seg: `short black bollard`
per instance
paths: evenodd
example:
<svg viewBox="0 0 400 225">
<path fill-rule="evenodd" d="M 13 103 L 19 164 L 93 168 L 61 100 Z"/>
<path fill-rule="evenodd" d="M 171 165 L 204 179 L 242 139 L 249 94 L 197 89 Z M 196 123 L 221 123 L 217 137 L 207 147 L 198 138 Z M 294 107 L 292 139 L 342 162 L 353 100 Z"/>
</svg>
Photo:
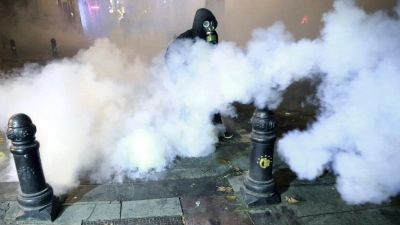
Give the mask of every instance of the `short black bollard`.
<svg viewBox="0 0 400 225">
<path fill-rule="evenodd" d="M 36 127 L 28 116 L 24 114 L 15 114 L 9 119 L 7 132 L 7 136 L 12 142 L 10 150 L 13 155 L 18 175 L 20 185 L 20 189 L 18 195 L 18 200 L 20 211 L 17 215 L 17 221 L 28 220 L 53 221 L 57 215 L 60 204 L 59 199 L 53 195 L 53 190 L 51 186 L 46 183 L 42 167 L 39 151 L 39 142 L 35 140 Z"/>
<path fill-rule="evenodd" d="M 276 122 L 273 111 L 266 109 L 256 109 L 251 119 L 252 129 L 250 140 L 250 166 L 249 173 L 244 180 L 243 187 L 246 200 L 249 207 L 253 207 L 263 205 L 280 203 L 280 197 L 276 190 L 276 186 L 275 181 L 272 175 L 273 159 L 274 146 L 276 138 L 274 130 L 276 126 Z"/>
<path fill-rule="evenodd" d="M 12 58 L 16 58 L 18 57 L 17 55 L 16 44 L 14 40 L 12 39 L 10 39 L 9 44 L 10 42 L 11 56 Z"/>
<path fill-rule="evenodd" d="M 53 58 L 57 58 L 59 57 L 57 47 L 57 43 L 55 39 L 53 38 L 52 37 L 50 43 L 51 41 L 52 55 Z"/>
</svg>

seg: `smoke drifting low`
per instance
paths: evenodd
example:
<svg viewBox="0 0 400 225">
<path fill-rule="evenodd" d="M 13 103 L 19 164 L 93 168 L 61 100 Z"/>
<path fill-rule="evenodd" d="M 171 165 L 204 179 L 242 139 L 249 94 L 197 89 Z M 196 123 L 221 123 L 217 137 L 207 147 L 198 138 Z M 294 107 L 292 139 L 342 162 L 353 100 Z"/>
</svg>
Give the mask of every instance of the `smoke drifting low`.
<svg viewBox="0 0 400 225">
<path fill-rule="evenodd" d="M 318 90 L 321 107 L 317 122 L 304 132 L 294 131 L 287 134 L 279 142 L 278 151 L 300 178 L 313 179 L 321 174 L 325 168 L 332 169 L 337 175 L 338 190 L 348 203 L 381 202 L 400 192 L 399 157 L 397 151 L 400 119 L 395 99 L 399 94 L 400 23 L 397 17 L 391 18 L 383 12 L 368 14 L 356 7 L 353 1 L 336 1 L 333 10 L 323 16 L 325 25 L 318 39 L 295 41 L 282 22 L 278 22 L 268 29 L 256 29 L 245 50 L 230 42 L 222 42 L 217 46 L 211 46 L 203 42 L 182 41 L 181 46 L 173 49 L 165 65 L 163 52 L 147 64 L 138 59 L 132 60 L 107 39 L 98 39 L 90 49 L 81 52 L 73 58 L 51 63 L 44 67 L 26 66 L 19 78 L 5 80 L 0 86 L 0 127 L 5 128 L 10 115 L 21 112 L 28 114 L 38 128 L 37 138 L 41 144 L 41 155 L 46 178 L 58 194 L 77 184 L 80 173 L 89 171 L 94 181 L 119 180 L 126 176 L 132 178 L 143 177 L 152 171 L 163 171 L 176 156 L 197 157 L 208 155 L 214 151 L 219 130 L 212 125 L 211 116 L 219 110 L 224 115 L 235 116 L 235 110 L 230 104 L 236 101 L 243 103 L 254 103 L 259 107 L 267 106 L 273 109 L 279 105 L 282 93 L 292 83 L 307 77 L 319 76 L 322 82 Z"/>
<path fill-rule="evenodd" d="M 397 13 L 396 18 L 391 18 L 384 12 L 369 14 L 355 7 L 353 3 L 348 1 L 337 1 L 334 5 L 334 11 L 324 15 L 325 27 L 322 31 L 322 37 L 315 42 L 317 48 L 314 54 L 319 56 L 313 64 L 318 66 L 319 71 L 323 74 L 323 81 L 318 91 L 318 96 L 321 102 L 321 111 L 317 122 L 308 128 L 306 132 L 294 131 L 286 134 L 279 144 L 279 152 L 290 165 L 300 178 L 313 179 L 322 174 L 324 169 L 331 169 L 337 176 L 337 186 L 342 198 L 348 202 L 357 204 L 367 202 L 379 203 L 400 192 L 400 176 L 398 172 L 400 168 L 398 151 L 400 130 L 398 126 L 400 121 L 398 102 L 400 79 L 399 55 L 400 47 L 400 38 L 399 6 L 395 9 Z"/>
</svg>

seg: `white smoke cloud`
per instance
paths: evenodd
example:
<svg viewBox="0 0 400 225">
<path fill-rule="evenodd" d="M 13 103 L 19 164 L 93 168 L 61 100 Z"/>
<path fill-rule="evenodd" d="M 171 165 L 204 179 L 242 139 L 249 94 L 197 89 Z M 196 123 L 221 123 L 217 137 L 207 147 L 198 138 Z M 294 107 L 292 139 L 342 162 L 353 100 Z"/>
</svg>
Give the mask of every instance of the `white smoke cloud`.
<svg viewBox="0 0 400 225">
<path fill-rule="evenodd" d="M 385 12 L 376 12 L 372 14 L 368 14 L 358 8 L 350 1 L 336 1 L 332 12 L 325 14 L 323 19 L 325 23 L 320 40 L 318 65 L 321 73 L 325 73 L 322 83 L 318 91 L 318 96 L 323 107 L 316 123 L 303 132 L 297 131 L 289 132 L 279 143 L 279 152 L 290 165 L 300 178 L 313 179 L 322 173 L 325 168 L 331 168 L 337 176 L 337 186 L 342 198 L 348 202 L 356 204 L 367 202 L 380 203 L 400 192 L 400 176 L 396 171 L 400 170 L 398 150 L 400 130 L 398 126 L 400 121 L 397 97 L 400 93 L 398 86 L 400 82 L 399 52 L 400 48 L 400 24 L 398 17 L 390 18 Z"/>
<path fill-rule="evenodd" d="M 204 87 L 210 82 L 211 77 L 200 77 L 198 73 L 193 76 L 194 80 L 185 79 L 194 68 L 182 68 L 178 74 L 182 76 L 175 84 L 170 80 L 169 73 L 163 64 L 162 55 L 154 59 L 155 65 L 146 65 L 138 58 L 131 61 L 113 44 L 107 39 L 99 39 L 89 50 L 80 52 L 75 58 L 51 63 L 44 67 L 29 65 L 19 72 L 21 76 L 4 81 L 0 88 L 0 103 L 2 107 L 0 115 L 2 129 L 6 129 L 8 118 L 15 113 L 23 112 L 30 116 L 38 128 L 37 138 L 41 144 L 41 156 L 46 178 L 58 194 L 77 184 L 79 175 L 89 170 L 94 181 L 101 181 L 114 179 L 119 180 L 126 176 L 134 178 L 146 176 L 149 171 L 163 171 L 177 155 L 184 157 L 204 156 L 214 151 L 214 145 L 218 140 L 215 129 L 210 120 L 211 114 L 221 102 L 211 102 L 212 93 L 205 95 Z M 207 49 L 206 43 L 200 44 Z M 196 48 L 191 51 L 195 54 Z"/>
<path fill-rule="evenodd" d="M 233 42 L 221 42 L 215 47 L 199 41 L 194 44 L 190 41 L 183 41 L 179 48 L 173 50 L 165 67 L 163 52 L 147 64 L 139 58 L 131 59 L 107 39 L 99 39 L 88 51 L 81 51 L 75 58 L 51 63 L 44 67 L 29 66 L 20 72 L 20 77 L 0 83 L 0 127 L 5 128 L 9 117 L 15 113 L 23 112 L 30 116 L 38 129 L 37 138 L 41 144 L 41 155 L 46 178 L 58 194 L 77 184 L 80 174 L 89 172 L 94 181 L 119 180 L 126 176 L 133 178 L 147 176 L 150 171 L 163 171 L 176 156 L 189 157 L 206 156 L 214 151 L 218 130 L 211 124 L 211 116 L 219 110 L 225 115 L 235 116 L 234 108 L 230 104 L 235 101 L 246 103 L 252 102 L 259 107 L 267 105 L 274 110 L 282 99 L 281 95 L 290 84 L 304 78 L 319 75 L 322 82 L 318 90 L 321 107 L 317 122 L 304 132 L 296 131 L 289 132 L 279 143 L 278 148 L 280 154 L 300 178 L 313 179 L 329 166 L 338 176 L 338 189 L 344 199 L 350 203 L 379 202 L 386 200 L 400 191 L 400 178 L 395 171 L 399 171 L 399 156 L 395 154 L 399 135 L 399 118 L 395 99 L 398 95 L 399 71 L 399 22 L 397 18 L 391 18 L 382 12 L 367 14 L 355 6 L 353 1 L 337 1 L 334 5 L 334 10 L 324 15 L 325 26 L 320 37 L 314 40 L 303 39 L 296 41 L 280 21 L 267 29 L 256 29 L 246 48 L 239 47 Z"/>
</svg>

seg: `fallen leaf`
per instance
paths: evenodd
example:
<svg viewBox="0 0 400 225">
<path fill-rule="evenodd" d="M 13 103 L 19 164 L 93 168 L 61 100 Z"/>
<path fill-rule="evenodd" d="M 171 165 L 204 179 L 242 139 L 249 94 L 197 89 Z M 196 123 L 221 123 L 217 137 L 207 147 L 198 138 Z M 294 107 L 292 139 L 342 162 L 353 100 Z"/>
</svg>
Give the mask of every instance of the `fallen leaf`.
<svg viewBox="0 0 400 225">
<path fill-rule="evenodd" d="M 250 173 L 249 172 L 249 170 L 245 170 L 247 171 L 242 171 L 236 172 L 236 175 L 241 175 Z"/>
<path fill-rule="evenodd" d="M 236 196 L 226 196 L 226 199 L 231 201 L 236 199 Z"/>
<path fill-rule="evenodd" d="M 226 187 L 222 186 L 218 187 L 216 188 L 218 188 L 217 191 L 225 191 L 226 189 Z"/>
<path fill-rule="evenodd" d="M 227 193 L 231 193 L 232 192 L 232 188 L 231 187 L 227 187 L 221 186 L 217 188 L 217 191 L 219 191 Z"/>
<path fill-rule="evenodd" d="M 285 196 L 285 199 L 287 202 L 292 204 L 297 203 L 300 201 L 292 197 Z"/>
<path fill-rule="evenodd" d="M 226 164 L 230 163 L 230 158 L 220 158 L 219 157 L 218 162 Z"/>
</svg>

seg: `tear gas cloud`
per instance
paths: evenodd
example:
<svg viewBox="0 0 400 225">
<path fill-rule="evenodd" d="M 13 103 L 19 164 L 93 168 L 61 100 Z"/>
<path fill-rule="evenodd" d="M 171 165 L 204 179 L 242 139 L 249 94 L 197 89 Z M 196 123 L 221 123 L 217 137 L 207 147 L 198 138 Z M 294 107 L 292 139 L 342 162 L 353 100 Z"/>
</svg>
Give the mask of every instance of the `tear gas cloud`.
<svg viewBox="0 0 400 225">
<path fill-rule="evenodd" d="M 15 113 L 23 112 L 30 116 L 38 129 L 37 138 L 41 144 L 41 156 L 46 178 L 58 194 L 77 184 L 80 173 L 90 171 L 91 180 L 98 181 L 120 180 L 125 176 L 134 178 L 147 176 L 150 171 L 163 171 L 176 156 L 187 157 L 198 157 L 208 155 L 214 151 L 218 130 L 211 124 L 211 116 L 219 110 L 224 115 L 235 116 L 235 110 L 230 104 L 235 101 L 248 104 L 252 102 L 259 107 L 267 106 L 273 109 L 279 105 L 282 93 L 292 83 L 304 78 L 318 76 L 322 81 L 317 94 L 321 105 L 318 120 L 305 131 L 290 131 L 278 143 L 279 154 L 302 179 L 313 179 L 322 174 L 324 169 L 331 169 L 337 176 L 338 191 L 348 203 L 381 202 L 400 192 L 399 157 L 397 152 L 400 118 L 396 98 L 400 93 L 399 64 L 400 38 L 399 5 L 395 9 L 397 15 L 391 18 L 383 11 L 367 14 L 352 1 L 335 1 L 333 10 L 323 16 L 324 27 L 319 38 L 295 40 L 281 21 L 266 29 L 255 29 L 245 49 L 231 42 L 220 42 L 218 46 L 211 46 L 200 40 L 194 44 L 189 41 L 183 41 L 179 47 L 174 48 L 165 66 L 163 51 L 149 63 L 144 63 L 140 58 L 130 59 L 108 39 L 98 39 L 92 47 L 70 59 L 54 62 L 44 67 L 29 65 L 19 72 L 21 76 L 3 81 L 0 87 L 0 128 L 5 129 L 9 117 Z"/>
<path fill-rule="evenodd" d="M 0 40 L 1 44 L 8 47 L 10 39 L 14 39 L 16 43 L 17 51 L 22 58 L 48 59 L 51 58 L 51 47 L 50 42 L 51 38 L 56 38 L 58 46 L 58 51 L 65 56 L 72 56 L 76 54 L 79 49 L 83 47 L 87 48 L 90 44 L 76 27 L 74 23 L 69 22 L 65 17 L 65 11 L 60 15 L 60 9 L 59 5 L 54 4 L 54 7 L 44 13 L 39 13 L 38 8 L 40 4 L 44 4 L 44 2 L 38 3 L 38 1 L 2 1 L 0 4 Z M 52 6 L 52 4 L 45 4 L 45 7 Z"/>
<path fill-rule="evenodd" d="M 399 71 L 400 32 L 399 13 L 399 5 L 394 9 L 397 13 L 396 18 L 391 18 L 385 13 L 381 11 L 372 14 L 368 14 L 356 7 L 349 1 L 337 1 L 334 5 L 334 11 L 324 15 L 325 26 L 321 34 L 321 38 L 314 41 L 316 60 L 314 64 L 322 74 L 323 82 L 319 87 L 318 94 L 321 104 L 321 109 L 317 122 L 312 125 L 305 132 L 295 131 L 287 133 L 279 143 L 278 150 L 280 154 L 301 179 L 313 179 L 322 174 L 324 169 L 331 169 L 337 176 L 337 187 L 343 199 L 350 203 L 359 203 L 370 202 L 379 203 L 400 192 L 400 176 L 396 171 L 400 170 L 398 149 L 400 130 L 398 126 L 400 121 L 399 110 L 396 98 L 400 93 L 398 86 L 400 82 Z"/>
</svg>

